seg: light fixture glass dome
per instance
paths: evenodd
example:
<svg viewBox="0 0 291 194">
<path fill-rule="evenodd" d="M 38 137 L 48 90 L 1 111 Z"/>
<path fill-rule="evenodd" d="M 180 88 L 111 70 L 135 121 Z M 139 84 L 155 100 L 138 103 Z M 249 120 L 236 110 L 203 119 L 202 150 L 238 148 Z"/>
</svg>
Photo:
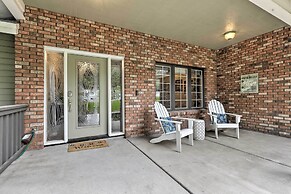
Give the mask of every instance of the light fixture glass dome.
<svg viewBox="0 0 291 194">
<path fill-rule="evenodd" d="M 224 36 L 226 40 L 230 40 L 234 38 L 236 34 L 236 31 L 227 31 L 229 32 L 225 32 L 224 35 Z"/>
</svg>

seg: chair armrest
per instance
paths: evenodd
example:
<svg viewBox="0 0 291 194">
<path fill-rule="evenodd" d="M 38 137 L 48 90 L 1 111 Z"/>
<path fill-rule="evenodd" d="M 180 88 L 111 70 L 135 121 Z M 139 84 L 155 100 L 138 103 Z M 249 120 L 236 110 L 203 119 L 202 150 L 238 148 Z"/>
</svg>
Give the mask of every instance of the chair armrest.
<svg viewBox="0 0 291 194">
<path fill-rule="evenodd" d="M 183 123 L 179 121 L 169 120 L 165 119 L 161 119 L 155 118 L 156 121 L 160 121 L 169 122 L 177 124 L 181 124 Z"/>
<path fill-rule="evenodd" d="M 212 116 L 217 118 L 217 115 L 209 113 L 206 113 L 210 116 Z"/>
<path fill-rule="evenodd" d="M 225 113 L 225 114 L 233 116 L 235 116 L 236 122 L 237 123 L 239 123 L 242 116 L 242 115 L 235 114 L 231 113 Z"/>
<path fill-rule="evenodd" d="M 224 113 L 228 115 L 241 117 L 243 116 L 241 115 L 231 113 Z"/>
<path fill-rule="evenodd" d="M 171 117 L 174 119 L 186 120 L 189 121 L 189 120 L 194 121 L 199 119 L 190 118 L 178 117 Z"/>
<path fill-rule="evenodd" d="M 174 119 L 184 120 L 188 121 L 188 128 L 193 129 L 195 119 L 196 120 L 201 120 L 199 119 L 190 118 L 176 117 L 171 117 Z"/>
<path fill-rule="evenodd" d="M 211 118 L 212 123 L 217 123 L 217 115 L 209 113 L 207 113 Z"/>
<path fill-rule="evenodd" d="M 176 132 L 180 133 L 181 129 L 181 126 L 182 122 L 178 121 L 171 120 L 161 119 L 155 118 L 156 121 L 160 121 L 167 122 L 175 123 L 176 128 Z"/>
</svg>

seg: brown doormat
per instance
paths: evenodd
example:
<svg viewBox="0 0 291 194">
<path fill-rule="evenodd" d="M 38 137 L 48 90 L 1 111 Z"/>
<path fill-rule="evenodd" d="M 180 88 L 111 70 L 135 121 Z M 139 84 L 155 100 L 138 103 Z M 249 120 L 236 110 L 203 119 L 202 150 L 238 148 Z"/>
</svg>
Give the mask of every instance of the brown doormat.
<svg viewBox="0 0 291 194">
<path fill-rule="evenodd" d="M 68 152 L 72 152 L 84 150 L 100 148 L 107 147 L 109 146 L 107 142 L 105 141 L 107 140 L 95 140 L 91 141 L 87 141 L 83 142 L 72 143 L 68 145 Z"/>
</svg>

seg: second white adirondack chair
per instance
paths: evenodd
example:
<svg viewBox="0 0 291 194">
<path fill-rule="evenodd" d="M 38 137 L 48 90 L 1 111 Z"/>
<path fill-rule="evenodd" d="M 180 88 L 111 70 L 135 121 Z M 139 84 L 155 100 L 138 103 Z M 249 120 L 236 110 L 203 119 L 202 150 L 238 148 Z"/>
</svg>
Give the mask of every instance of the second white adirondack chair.
<svg viewBox="0 0 291 194">
<path fill-rule="evenodd" d="M 174 117 L 172 118 L 176 120 L 168 120 L 170 118 L 169 114 L 167 110 L 163 105 L 158 102 L 155 102 L 155 111 L 157 115 L 158 118 L 154 119 L 158 121 L 159 121 L 160 124 L 163 130 L 163 134 L 159 137 L 150 140 L 150 143 L 156 143 L 160 142 L 164 140 L 171 140 L 176 139 L 176 143 L 177 151 L 180 152 L 182 151 L 181 143 L 181 139 L 184 137 L 189 136 L 189 143 L 192 147 L 193 145 L 193 122 L 195 119 L 184 118 L 178 117 Z M 163 126 L 162 122 L 167 122 L 171 123 L 175 125 L 175 130 L 173 131 L 167 131 Z M 188 128 L 184 129 L 181 129 L 181 126 L 182 122 L 177 120 L 187 120 L 188 122 Z"/>
<path fill-rule="evenodd" d="M 215 131 L 215 136 L 217 140 L 218 136 L 218 129 L 230 129 L 228 128 L 236 129 L 237 140 L 238 138 L 239 140 L 239 126 L 241 115 L 229 113 L 225 113 L 225 110 L 222 104 L 218 101 L 214 99 L 210 101 L 208 105 L 209 112 L 208 114 L 210 115 L 211 121 L 210 127 Z M 217 116 L 222 114 L 232 116 L 236 117 L 235 118 L 235 123 L 220 123 L 217 118 Z"/>
</svg>

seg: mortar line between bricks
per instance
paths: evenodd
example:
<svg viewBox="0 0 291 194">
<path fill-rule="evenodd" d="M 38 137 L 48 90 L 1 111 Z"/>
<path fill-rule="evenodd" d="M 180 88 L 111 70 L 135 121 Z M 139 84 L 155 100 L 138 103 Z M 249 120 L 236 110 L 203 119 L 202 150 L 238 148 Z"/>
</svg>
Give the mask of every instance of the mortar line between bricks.
<svg viewBox="0 0 291 194">
<path fill-rule="evenodd" d="M 240 149 L 229 146 L 218 142 L 212 141 L 208 139 L 205 139 L 205 140 L 210 142 L 213 143 L 229 148 L 237 151 L 242 152 L 246 154 L 251 155 L 264 160 L 275 163 L 281 165 L 285 167 L 291 168 L 291 166 L 277 161 L 267 158 L 264 157 L 259 155 L 248 152 Z"/>
<path fill-rule="evenodd" d="M 165 173 L 172 179 L 177 183 L 190 194 L 193 194 L 193 192 L 192 192 L 184 185 L 173 176 L 169 173 L 161 166 L 156 162 L 149 156 L 143 151 L 132 142 L 128 139 L 126 140 L 131 144 L 145 156 L 159 168 Z"/>
</svg>

